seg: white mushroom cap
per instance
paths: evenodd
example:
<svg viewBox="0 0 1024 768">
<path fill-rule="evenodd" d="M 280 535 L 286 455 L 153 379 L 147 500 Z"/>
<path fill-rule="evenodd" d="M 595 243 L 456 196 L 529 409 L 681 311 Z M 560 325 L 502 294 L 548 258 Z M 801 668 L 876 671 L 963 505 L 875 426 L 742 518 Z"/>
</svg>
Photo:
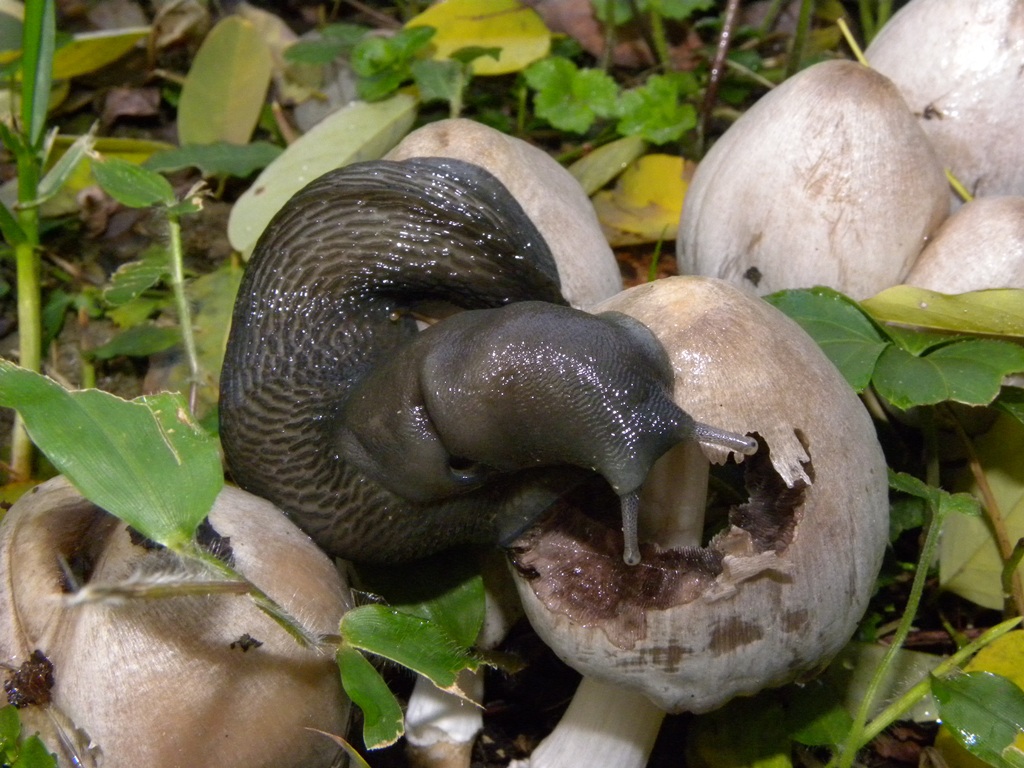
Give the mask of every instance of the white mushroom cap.
<svg viewBox="0 0 1024 768">
<path fill-rule="evenodd" d="M 680 272 L 720 278 L 765 294 L 784 289 L 827 285 L 856 298 L 865 298 L 902 281 L 929 235 L 949 213 L 948 185 L 940 161 L 896 87 L 883 75 L 850 61 L 826 61 L 807 68 L 764 96 L 726 131 L 698 166 L 685 197 L 677 243 Z"/>
<path fill-rule="evenodd" d="M 622 279 L 615 257 L 603 235 L 591 202 L 574 177 L 555 160 L 537 147 L 472 120 L 458 118 L 431 123 L 411 133 L 384 158 L 391 160 L 436 156 L 456 158 L 480 166 L 495 176 L 512 194 L 545 239 L 555 258 L 565 298 L 574 306 L 584 307 L 610 297 L 622 289 Z"/>
<path fill-rule="evenodd" d="M 586 676 L 640 692 L 669 712 L 712 710 L 737 695 L 748 694 L 815 672 L 845 645 L 866 608 L 888 538 L 887 468 L 869 416 L 849 386 L 810 338 L 795 323 L 765 303 L 720 281 L 700 278 L 670 278 L 627 290 L 595 309 L 624 312 L 647 324 L 665 347 L 675 369 L 675 399 L 694 419 L 731 431 L 759 436 L 763 447 L 745 460 L 752 501 L 734 512 L 730 526 L 705 547 L 661 552 L 656 541 L 642 545 L 642 564 L 630 567 L 621 562 L 622 533 L 585 522 L 586 518 L 560 512 L 516 542 L 513 558 L 519 591 L 532 626 L 562 659 Z"/>
<path fill-rule="evenodd" d="M 1024 196 L 996 196 L 976 198 L 959 209 L 945 221 L 919 256 L 904 282 L 909 285 L 949 294 L 997 288 L 1024 288 Z"/>
<path fill-rule="evenodd" d="M 974 196 L 1024 194 L 1024 79 L 1019 74 L 1024 55 L 1024 8 L 1018 0 L 913 0 L 893 15 L 864 53 L 872 67 L 896 83 L 942 161 Z"/>
<path fill-rule="evenodd" d="M 59 477 L 32 490 L 10 509 L 0 525 L 0 660 L 17 667 L 39 648 L 54 666 L 51 714 L 64 721 L 65 732 L 81 731 L 80 751 L 92 740 L 94 749 L 82 757 L 108 768 L 200 766 L 236 767 L 329 766 L 338 750 L 335 744 L 307 727 L 344 735 L 350 711 L 331 655 L 303 647 L 243 595 L 207 595 L 67 604 L 59 556 L 70 562 L 88 562 L 88 583 L 122 582 L 141 572 L 182 573 L 174 554 L 132 544 L 126 526 L 82 498 L 67 481 Z M 336 633 L 341 614 L 351 605 L 350 592 L 331 561 L 272 504 L 237 489 L 224 488 L 210 513 L 213 529 L 229 539 L 237 569 L 316 633 Z M 46 710 L 33 705 L 22 710 L 22 723 L 41 731 L 49 749 L 60 745 Z M 243 651 L 236 643 L 246 634 L 263 644 Z"/>
</svg>

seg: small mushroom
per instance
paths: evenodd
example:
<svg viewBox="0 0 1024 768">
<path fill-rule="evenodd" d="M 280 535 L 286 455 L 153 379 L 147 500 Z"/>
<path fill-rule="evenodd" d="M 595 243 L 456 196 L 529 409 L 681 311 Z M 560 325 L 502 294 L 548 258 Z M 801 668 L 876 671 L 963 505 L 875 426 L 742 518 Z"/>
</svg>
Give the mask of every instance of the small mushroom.
<svg viewBox="0 0 1024 768">
<path fill-rule="evenodd" d="M 856 298 L 865 298 L 902 281 L 928 237 L 949 213 L 948 185 L 940 161 L 896 87 L 885 76 L 851 61 L 827 61 L 808 67 L 763 97 L 725 132 L 698 166 L 685 197 L 677 245 L 680 272 L 720 278 L 765 294 L 783 289 L 828 285 Z"/>
<path fill-rule="evenodd" d="M 864 52 L 871 66 L 896 84 L 936 151 L 940 160 L 974 196 L 1024 194 L 1024 79 L 1019 74 L 1024 55 L 1024 8 L 1018 0 L 913 0 L 895 13 Z"/>
<path fill-rule="evenodd" d="M 0 658 L 13 681 L 26 662 L 45 660 L 53 675 L 44 693 L 22 701 L 21 721 L 29 731 L 38 730 L 62 766 L 82 766 L 167 768 L 205 765 L 229 768 L 330 766 L 339 751 L 334 743 L 309 728 L 344 735 L 350 706 L 342 691 L 331 655 L 303 647 L 242 594 L 200 594 L 152 599 L 128 598 L 71 604 L 76 585 L 130 584 L 143 576 L 181 582 L 198 576 L 169 551 L 133 537 L 125 525 L 86 500 L 62 477 L 34 488 L 8 511 L 0 528 Z M 271 504 L 237 489 L 224 488 L 208 518 L 239 571 L 316 633 L 336 633 L 341 614 L 352 604 L 349 590 L 330 560 Z"/>
<path fill-rule="evenodd" d="M 642 564 L 630 568 L 621 562 L 622 534 L 613 518 L 614 504 L 592 496 L 574 507 L 564 505 L 514 543 L 511 558 L 527 616 L 542 639 L 585 677 L 580 700 L 530 761 L 532 768 L 585 766 L 598 707 L 605 721 L 629 728 L 612 739 L 623 751 L 613 763 L 618 766 L 643 766 L 662 712 L 707 712 L 736 697 L 816 673 L 846 644 L 866 608 L 887 541 L 888 509 L 886 466 L 871 420 L 850 387 L 809 337 L 795 323 L 765 303 L 716 279 L 669 278 L 625 291 L 594 309 L 626 313 L 648 326 L 668 352 L 675 374 L 674 399 L 694 417 L 758 439 L 761 448 L 751 457 L 737 457 L 750 499 L 731 508 L 724 528 L 709 538 L 701 533 L 708 462 L 723 463 L 727 449 L 701 446 L 706 458 L 678 446 L 656 463 L 642 490 L 640 512 Z"/>
<path fill-rule="evenodd" d="M 997 288 L 1024 288 L 1024 196 L 994 196 L 976 198 L 959 209 L 945 221 L 919 256 L 904 282 L 909 285 L 949 294 Z"/>
</svg>

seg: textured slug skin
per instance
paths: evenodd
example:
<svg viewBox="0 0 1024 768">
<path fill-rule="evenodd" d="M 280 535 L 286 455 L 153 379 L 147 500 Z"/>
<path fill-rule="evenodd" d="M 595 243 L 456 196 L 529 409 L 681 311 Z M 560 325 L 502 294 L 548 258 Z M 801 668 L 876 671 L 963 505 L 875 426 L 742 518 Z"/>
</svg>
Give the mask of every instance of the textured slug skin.
<svg viewBox="0 0 1024 768">
<path fill-rule="evenodd" d="M 229 468 L 238 485 L 279 505 L 330 554 L 359 561 L 395 561 L 422 556 L 457 543 L 505 541 L 519 532 L 566 490 L 600 472 L 619 493 L 634 490 L 653 461 L 693 428 L 669 397 L 671 371 L 663 351 L 644 326 L 621 317 L 596 317 L 564 306 L 554 261 L 542 237 L 506 189 L 485 170 L 457 160 L 429 158 L 356 164 L 325 175 L 297 193 L 273 220 L 254 251 L 236 302 L 221 381 L 221 436 Z M 532 302 L 511 312 L 462 312 L 420 333 L 414 317 L 445 305 L 463 310 L 495 308 L 522 301 Z M 493 365 L 493 350 L 512 350 L 509 365 Z M 579 387 L 565 387 L 566 374 L 577 376 Z M 520 435 L 509 435 L 510 424 L 522 427 Z"/>
</svg>

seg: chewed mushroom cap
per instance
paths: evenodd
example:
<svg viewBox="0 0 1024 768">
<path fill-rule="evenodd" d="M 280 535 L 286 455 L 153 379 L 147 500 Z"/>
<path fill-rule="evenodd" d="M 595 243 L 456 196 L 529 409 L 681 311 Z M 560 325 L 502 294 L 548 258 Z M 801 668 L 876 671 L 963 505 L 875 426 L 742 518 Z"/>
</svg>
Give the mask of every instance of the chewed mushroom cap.
<svg viewBox="0 0 1024 768">
<path fill-rule="evenodd" d="M 625 291 L 595 308 L 627 313 L 647 325 L 667 349 L 675 371 L 675 401 L 696 420 L 738 433 L 756 435 L 762 448 L 744 461 L 751 501 L 732 511 L 729 526 L 704 547 L 665 551 L 648 541 L 640 566 L 621 563 L 621 533 L 586 522 L 584 517 L 558 514 L 516 543 L 513 559 L 517 583 L 527 614 L 539 634 L 565 661 L 585 675 L 641 691 L 665 710 L 701 712 L 716 708 L 737 695 L 747 694 L 815 672 L 845 645 L 867 605 L 888 537 L 887 468 L 870 419 L 853 391 L 812 340 L 788 317 L 751 295 L 711 278 L 669 278 Z"/>
</svg>

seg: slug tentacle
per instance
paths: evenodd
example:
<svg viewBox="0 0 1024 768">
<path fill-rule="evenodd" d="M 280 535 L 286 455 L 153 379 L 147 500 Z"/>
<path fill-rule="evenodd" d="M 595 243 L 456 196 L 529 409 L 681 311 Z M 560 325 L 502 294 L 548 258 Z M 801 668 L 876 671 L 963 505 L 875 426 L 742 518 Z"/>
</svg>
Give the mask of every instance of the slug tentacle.
<svg viewBox="0 0 1024 768">
<path fill-rule="evenodd" d="M 387 561 L 415 558 L 463 541 L 509 542 L 568 490 L 601 474 L 628 509 L 653 462 L 682 439 L 722 437 L 696 423 L 671 400 L 673 373 L 664 350 L 645 326 L 619 313 L 593 315 L 564 306 L 553 258 L 539 233 L 506 189 L 486 171 L 458 160 L 430 158 L 357 164 L 326 175 L 297 194 L 273 220 L 257 246 L 239 292 L 222 376 L 221 433 L 228 465 L 239 485 L 280 505 L 329 553 L 355 560 Z M 461 310 L 419 332 L 414 315 L 440 306 Z"/>
</svg>

